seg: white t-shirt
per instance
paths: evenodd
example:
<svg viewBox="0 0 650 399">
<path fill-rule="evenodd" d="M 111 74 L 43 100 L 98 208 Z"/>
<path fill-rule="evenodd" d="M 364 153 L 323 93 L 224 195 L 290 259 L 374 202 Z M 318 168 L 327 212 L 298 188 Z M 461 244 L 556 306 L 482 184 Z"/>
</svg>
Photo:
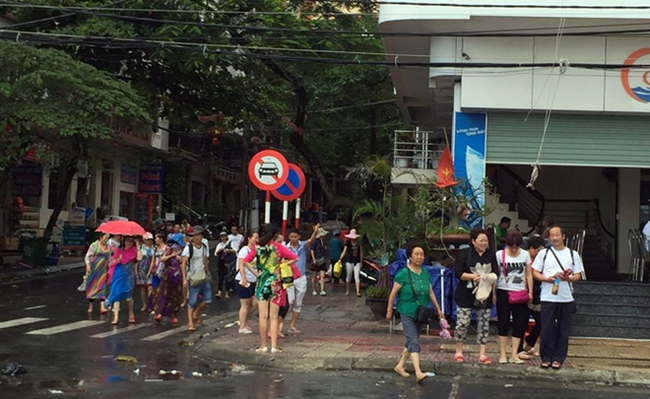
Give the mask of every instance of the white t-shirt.
<svg viewBox="0 0 650 399">
<path fill-rule="evenodd" d="M 187 273 L 187 279 L 199 270 L 205 268 L 204 258 L 208 256 L 209 251 L 208 253 L 202 243 L 201 248 L 194 246 L 193 250 L 193 254 L 192 258 L 188 260 L 189 267 Z M 181 257 L 188 257 L 189 259 L 190 254 L 189 250 L 189 246 L 194 244 L 189 244 L 184 247 Z"/>
<path fill-rule="evenodd" d="M 228 237 L 228 241 L 230 242 L 231 246 L 231 248 L 237 252 L 239 249 L 241 244 L 244 239 L 244 236 L 240 234 L 235 234 L 237 235 L 230 234 Z"/>
<path fill-rule="evenodd" d="M 219 256 L 219 251 L 225 249 L 228 243 L 226 242 L 219 242 L 216 247 L 215 250 L 214 254 L 215 256 Z"/>
<path fill-rule="evenodd" d="M 583 273 L 583 265 L 579 254 L 566 247 L 560 251 L 553 249 L 545 249 L 539 252 L 534 261 L 532 268 L 542 273 L 545 279 L 556 275 L 562 271 L 551 250 L 555 252 L 563 267 L 568 270 L 572 270 L 572 274 Z M 559 280 L 559 288 L 557 296 L 552 294 L 552 289 L 553 283 L 549 282 L 542 282 L 542 286 L 540 300 L 544 302 L 566 303 L 573 302 L 573 297 L 570 283 L 565 281 Z"/>
<path fill-rule="evenodd" d="M 240 262 L 248 256 L 251 251 L 251 247 L 245 246 L 239 250 L 238 255 L 238 267 Z M 245 274 L 248 282 L 250 283 L 254 283 L 257 281 L 257 277 L 244 265 Z M 239 270 L 235 278 L 236 281 L 241 281 L 241 274 Z"/>
<path fill-rule="evenodd" d="M 643 226 L 642 233 L 644 235 L 644 239 L 645 247 L 646 251 L 650 252 L 650 221 Z"/>
<path fill-rule="evenodd" d="M 529 253 L 524 250 L 520 250 L 519 254 L 515 257 L 508 256 L 507 250 L 501 250 L 496 252 L 497 263 L 499 266 L 499 276 L 497 284 L 497 289 L 508 291 L 519 291 L 526 290 L 526 282 L 525 277 L 526 267 L 531 261 Z M 505 257 L 507 281 L 504 275 L 503 270 L 504 267 L 502 263 L 504 251 L 506 255 Z"/>
</svg>

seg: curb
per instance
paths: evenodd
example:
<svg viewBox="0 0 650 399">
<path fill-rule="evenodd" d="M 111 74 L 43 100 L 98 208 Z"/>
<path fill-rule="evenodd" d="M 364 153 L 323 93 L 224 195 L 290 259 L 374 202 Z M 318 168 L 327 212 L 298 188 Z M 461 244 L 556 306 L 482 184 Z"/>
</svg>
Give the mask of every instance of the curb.
<svg viewBox="0 0 650 399">
<path fill-rule="evenodd" d="M 437 375 L 448 376 L 462 375 L 469 377 L 487 379 L 503 379 L 506 375 L 509 379 L 533 381 L 545 381 L 560 382 L 568 384 L 599 385 L 638 388 L 650 388 L 650 374 L 602 370 L 572 369 L 564 369 L 560 371 L 548 370 L 530 366 L 526 367 L 493 365 L 487 366 L 476 364 L 445 362 L 421 361 L 422 368 L 434 371 Z M 372 359 L 345 357 L 311 358 L 292 358 L 288 355 L 260 355 L 253 352 L 241 351 L 218 348 L 209 339 L 194 346 L 191 351 L 217 360 L 243 364 L 256 368 L 301 371 L 314 370 L 337 371 L 358 371 L 393 372 L 397 359 L 397 353 L 394 358 L 376 358 Z"/>
<path fill-rule="evenodd" d="M 59 266 L 45 267 L 39 267 L 29 270 L 5 273 L 0 274 L 0 285 L 4 285 L 17 282 L 24 281 L 29 279 L 67 272 L 85 267 L 85 263 L 82 261 L 74 263 Z"/>
</svg>

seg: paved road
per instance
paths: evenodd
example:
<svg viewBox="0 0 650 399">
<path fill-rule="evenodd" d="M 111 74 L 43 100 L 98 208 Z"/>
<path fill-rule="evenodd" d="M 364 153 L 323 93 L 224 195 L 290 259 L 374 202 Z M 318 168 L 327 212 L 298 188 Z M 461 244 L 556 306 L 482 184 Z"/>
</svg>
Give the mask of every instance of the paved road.
<svg viewBox="0 0 650 399">
<path fill-rule="evenodd" d="M 144 397 L 175 398 L 180 396 L 234 398 L 351 398 L 368 397 L 377 398 L 510 399 L 608 398 L 626 399 L 647 398 L 647 393 L 600 387 L 568 387 L 519 381 L 466 381 L 444 377 L 432 377 L 420 385 L 392 374 L 339 372 L 285 373 L 232 368 L 232 364 L 216 362 L 193 356 L 177 344 L 189 334 L 181 327 L 175 328 L 168 324 L 157 325 L 148 314 L 137 314 L 137 324 L 114 327 L 97 315 L 87 317 L 84 297 L 75 290 L 82 275 L 78 273 L 9 286 L 0 287 L 0 368 L 10 361 L 17 361 L 29 368 L 29 373 L 19 378 L 0 377 L 0 398 L 76 397 L 124 398 L 140 398 Z M 236 309 L 237 300 L 217 301 L 208 313 L 208 317 Z M 118 362 L 113 359 L 119 355 L 134 356 L 138 361 L 133 364 Z M 160 370 L 179 370 L 179 375 L 160 375 Z M 210 377 L 193 376 L 192 372 L 199 372 Z"/>
</svg>

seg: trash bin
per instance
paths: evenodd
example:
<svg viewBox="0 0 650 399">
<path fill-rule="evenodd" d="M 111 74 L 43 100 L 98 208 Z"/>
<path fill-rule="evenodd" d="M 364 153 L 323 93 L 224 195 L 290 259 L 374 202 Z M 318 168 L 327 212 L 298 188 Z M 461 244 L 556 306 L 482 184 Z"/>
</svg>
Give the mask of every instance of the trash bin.
<svg viewBox="0 0 650 399">
<path fill-rule="evenodd" d="M 21 238 L 22 244 L 22 261 L 27 264 L 33 267 L 39 267 L 44 265 L 46 256 L 47 242 L 44 238 Z"/>
</svg>

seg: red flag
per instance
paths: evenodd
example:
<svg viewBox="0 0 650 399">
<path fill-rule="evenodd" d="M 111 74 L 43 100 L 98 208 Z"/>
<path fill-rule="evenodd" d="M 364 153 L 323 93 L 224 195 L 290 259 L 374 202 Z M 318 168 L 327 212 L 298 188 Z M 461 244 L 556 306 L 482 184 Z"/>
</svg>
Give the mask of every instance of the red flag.
<svg viewBox="0 0 650 399">
<path fill-rule="evenodd" d="M 452 186 L 457 184 L 458 182 L 454 180 L 454 171 L 452 158 L 449 146 L 447 146 L 444 151 L 439 160 L 438 165 L 438 180 L 435 185 L 440 188 L 444 188 Z"/>
</svg>

